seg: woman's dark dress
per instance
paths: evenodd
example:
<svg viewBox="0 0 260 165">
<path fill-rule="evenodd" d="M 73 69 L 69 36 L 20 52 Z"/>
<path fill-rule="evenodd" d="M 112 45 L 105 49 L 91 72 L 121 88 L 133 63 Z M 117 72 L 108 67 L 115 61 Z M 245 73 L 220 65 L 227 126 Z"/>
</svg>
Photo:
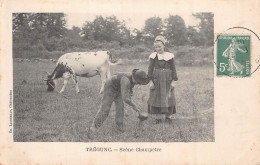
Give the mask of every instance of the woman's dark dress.
<svg viewBox="0 0 260 165">
<path fill-rule="evenodd" d="M 171 83 L 173 79 L 173 81 L 177 81 L 178 80 L 176 71 L 175 66 L 174 59 L 172 58 L 166 61 L 167 60 L 158 60 L 158 56 L 156 53 L 156 57 L 154 59 L 150 58 L 150 62 L 148 70 L 148 77 L 152 80 L 154 84 L 154 88 L 150 89 L 150 92 L 148 102 L 148 113 L 153 114 L 166 114 L 167 116 L 176 113 L 176 110 L 175 105 L 176 105 L 174 93 L 174 87 L 171 87 Z"/>
</svg>

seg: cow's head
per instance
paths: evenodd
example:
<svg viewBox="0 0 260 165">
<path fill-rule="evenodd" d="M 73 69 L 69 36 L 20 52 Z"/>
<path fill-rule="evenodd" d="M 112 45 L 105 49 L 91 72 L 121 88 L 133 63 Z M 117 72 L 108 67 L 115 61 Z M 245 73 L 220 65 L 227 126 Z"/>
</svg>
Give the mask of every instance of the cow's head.
<svg viewBox="0 0 260 165">
<path fill-rule="evenodd" d="M 46 74 L 48 74 L 46 79 L 44 79 L 42 80 L 46 81 L 46 83 L 48 87 L 47 86 L 47 91 L 50 92 L 54 91 L 55 85 L 54 80 L 53 82 L 52 76 L 48 73 Z"/>
<path fill-rule="evenodd" d="M 54 81 L 52 79 L 48 79 L 50 80 L 46 80 L 48 81 L 46 82 L 48 87 L 47 86 L 47 91 L 50 92 L 54 91 L 55 85 Z"/>
</svg>

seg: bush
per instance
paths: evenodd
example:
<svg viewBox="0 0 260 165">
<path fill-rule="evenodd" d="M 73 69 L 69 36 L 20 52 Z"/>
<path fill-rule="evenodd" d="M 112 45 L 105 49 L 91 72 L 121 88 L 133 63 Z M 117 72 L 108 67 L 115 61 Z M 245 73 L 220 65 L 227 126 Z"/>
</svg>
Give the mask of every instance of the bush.
<svg viewBox="0 0 260 165">
<path fill-rule="evenodd" d="M 213 51 L 213 47 L 197 47 L 185 46 L 181 46 L 179 47 L 175 47 L 174 53 L 176 58 L 175 58 L 178 64 L 179 63 L 187 66 L 194 65 L 199 65 L 212 64 L 213 62 L 214 56 Z"/>
<path fill-rule="evenodd" d="M 64 39 L 59 38 L 55 37 L 52 37 L 48 39 L 43 42 L 44 46 L 47 49 L 45 50 L 52 51 L 66 51 L 68 47 L 68 42 Z"/>
<path fill-rule="evenodd" d="M 66 37 L 62 38 L 52 37 L 41 42 L 37 42 L 32 45 L 30 43 L 16 40 L 14 40 L 13 45 L 13 58 L 53 58 L 57 59 L 63 54 L 70 52 L 81 52 L 92 51 L 105 50 L 110 51 L 114 59 L 126 59 L 136 61 L 147 61 L 149 56 L 153 52 L 153 48 L 151 46 L 149 47 L 143 44 L 132 46 L 128 45 L 120 46 L 120 43 L 116 41 L 109 42 L 89 41 L 84 41 L 79 37 Z M 205 47 L 183 46 L 178 46 L 174 47 L 169 47 L 170 52 L 174 53 L 175 57 L 176 64 L 181 65 L 189 66 L 194 65 L 205 65 L 213 63 L 213 47 Z"/>
</svg>

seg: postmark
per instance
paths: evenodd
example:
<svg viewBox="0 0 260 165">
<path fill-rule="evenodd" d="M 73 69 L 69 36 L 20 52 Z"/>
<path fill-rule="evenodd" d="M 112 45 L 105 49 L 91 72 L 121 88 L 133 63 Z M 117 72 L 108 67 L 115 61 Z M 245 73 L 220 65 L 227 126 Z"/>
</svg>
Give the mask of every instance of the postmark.
<svg viewBox="0 0 260 165">
<path fill-rule="evenodd" d="M 217 36 L 217 76 L 232 76 L 241 77 L 250 76 L 251 74 L 251 36 L 249 35 L 234 35 L 222 34 Z"/>
</svg>

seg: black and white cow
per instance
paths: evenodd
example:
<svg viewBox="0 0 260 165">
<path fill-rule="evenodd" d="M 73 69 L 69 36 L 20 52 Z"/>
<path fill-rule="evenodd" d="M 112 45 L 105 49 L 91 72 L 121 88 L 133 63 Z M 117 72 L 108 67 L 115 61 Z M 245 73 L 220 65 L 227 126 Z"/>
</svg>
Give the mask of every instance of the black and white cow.
<svg viewBox="0 0 260 165">
<path fill-rule="evenodd" d="M 69 53 L 62 55 L 59 59 L 56 64 L 56 67 L 52 73 L 53 74 L 49 74 L 47 79 L 43 79 L 48 82 L 47 83 L 48 86 L 47 91 L 54 91 L 55 86 L 57 83 L 56 79 L 63 77 L 64 79 L 64 83 L 62 88 L 60 91 L 60 93 L 64 92 L 64 90 L 68 82 L 69 78 L 73 77 L 72 78 L 75 84 L 77 94 L 79 91 L 78 83 L 77 78 L 77 76 L 84 77 L 90 77 L 98 75 L 100 75 L 102 84 L 101 86 L 100 93 L 102 93 L 104 89 L 104 84 L 107 79 L 110 78 L 110 66 L 111 64 L 116 65 L 112 61 L 112 55 L 107 51 L 98 51 L 96 52 L 77 52 Z"/>
</svg>

